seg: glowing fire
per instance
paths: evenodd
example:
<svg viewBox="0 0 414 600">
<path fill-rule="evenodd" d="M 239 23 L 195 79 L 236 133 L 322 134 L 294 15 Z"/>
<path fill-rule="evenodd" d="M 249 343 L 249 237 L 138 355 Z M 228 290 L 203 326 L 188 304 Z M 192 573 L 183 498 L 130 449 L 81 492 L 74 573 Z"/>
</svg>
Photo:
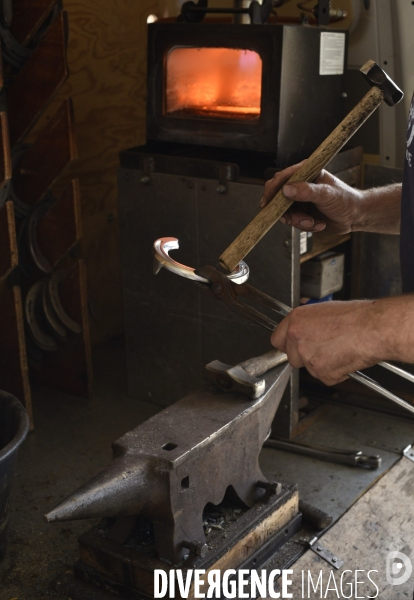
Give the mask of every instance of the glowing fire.
<svg viewBox="0 0 414 600">
<path fill-rule="evenodd" d="M 221 48 L 175 48 L 167 55 L 166 76 L 166 113 L 188 116 L 194 115 L 228 118 L 254 118 L 260 115 L 262 67 L 262 61 L 258 53 L 250 50 Z"/>
</svg>

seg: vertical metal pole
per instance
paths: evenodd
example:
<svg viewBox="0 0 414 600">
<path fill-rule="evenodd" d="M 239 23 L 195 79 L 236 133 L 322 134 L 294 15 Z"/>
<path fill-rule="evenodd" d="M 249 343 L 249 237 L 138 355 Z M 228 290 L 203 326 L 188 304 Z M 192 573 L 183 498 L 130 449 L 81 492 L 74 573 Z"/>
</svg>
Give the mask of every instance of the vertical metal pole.
<svg viewBox="0 0 414 600">
<path fill-rule="evenodd" d="M 233 23 L 236 24 L 246 24 L 250 22 L 250 18 L 249 15 L 245 14 L 239 14 L 235 13 L 233 17 Z M 234 0 L 233 3 L 234 8 L 238 9 L 241 8 L 247 8 L 250 4 L 250 0 Z"/>
<path fill-rule="evenodd" d="M 291 376 L 290 381 L 286 389 L 272 425 L 272 436 L 290 439 L 294 428 L 298 424 L 299 406 L 299 369 L 294 369 Z M 290 287 L 289 300 L 283 295 L 284 302 L 293 307 L 298 306 L 300 298 L 300 231 L 292 227 L 285 242 L 285 247 L 290 250 L 291 267 L 290 278 Z"/>
</svg>

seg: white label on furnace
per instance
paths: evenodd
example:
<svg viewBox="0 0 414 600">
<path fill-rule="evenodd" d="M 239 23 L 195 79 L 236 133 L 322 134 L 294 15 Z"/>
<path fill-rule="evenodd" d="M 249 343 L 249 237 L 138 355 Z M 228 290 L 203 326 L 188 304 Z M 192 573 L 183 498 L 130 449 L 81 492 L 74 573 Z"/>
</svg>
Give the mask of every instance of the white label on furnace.
<svg viewBox="0 0 414 600">
<path fill-rule="evenodd" d="M 320 39 L 320 52 L 319 75 L 338 75 L 343 74 L 344 70 L 345 48 L 345 33 L 323 32 L 322 31 Z"/>
</svg>

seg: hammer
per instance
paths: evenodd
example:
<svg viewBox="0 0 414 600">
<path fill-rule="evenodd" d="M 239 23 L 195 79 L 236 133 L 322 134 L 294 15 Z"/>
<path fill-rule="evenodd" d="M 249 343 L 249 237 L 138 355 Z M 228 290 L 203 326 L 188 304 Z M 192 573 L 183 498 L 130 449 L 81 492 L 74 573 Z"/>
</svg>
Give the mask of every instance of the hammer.
<svg viewBox="0 0 414 600">
<path fill-rule="evenodd" d="M 265 380 L 258 378 L 271 369 L 287 361 L 287 355 L 277 350 L 272 350 L 258 357 L 251 358 L 234 366 L 226 365 L 220 361 L 216 360 L 207 364 L 205 368 L 207 378 L 215 383 L 224 391 L 238 391 L 243 393 L 254 399 L 259 398 L 265 391 Z"/>
<path fill-rule="evenodd" d="M 320 172 L 348 141 L 384 100 L 389 106 L 393 106 L 400 102 L 404 94 L 380 67 L 374 61 L 370 60 L 362 66 L 360 70 L 372 87 L 364 97 L 313 153 L 291 178 L 287 183 L 292 183 L 298 181 L 313 181 Z M 257 215 L 221 255 L 220 263 L 230 271 L 247 255 L 267 232 L 288 209 L 292 205 L 293 201 L 284 197 L 281 189 L 274 197 Z"/>
</svg>

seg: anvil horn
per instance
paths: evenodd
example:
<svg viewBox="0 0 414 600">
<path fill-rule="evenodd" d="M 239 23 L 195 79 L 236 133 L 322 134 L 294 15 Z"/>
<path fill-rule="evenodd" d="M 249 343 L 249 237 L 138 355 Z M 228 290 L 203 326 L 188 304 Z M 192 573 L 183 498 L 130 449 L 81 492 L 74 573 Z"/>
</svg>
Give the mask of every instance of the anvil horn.
<svg viewBox="0 0 414 600">
<path fill-rule="evenodd" d="M 45 521 L 50 522 L 110 517 L 117 517 L 122 515 L 139 514 L 153 499 L 156 486 L 156 480 L 153 476 L 150 482 L 148 461 L 141 461 L 135 456 L 122 456 L 116 458 L 103 470 L 45 515 Z"/>
</svg>

